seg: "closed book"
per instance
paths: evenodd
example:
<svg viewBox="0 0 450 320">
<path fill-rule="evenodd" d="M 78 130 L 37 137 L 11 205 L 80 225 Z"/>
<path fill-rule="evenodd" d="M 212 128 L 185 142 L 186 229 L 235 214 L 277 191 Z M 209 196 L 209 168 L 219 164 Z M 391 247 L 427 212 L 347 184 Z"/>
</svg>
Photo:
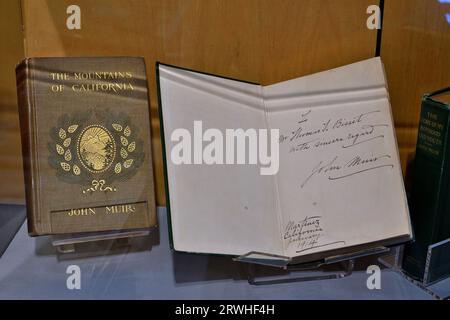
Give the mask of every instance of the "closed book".
<svg viewBox="0 0 450 320">
<path fill-rule="evenodd" d="M 406 246 L 403 262 L 403 269 L 410 275 L 417 279 L 430 281 L 439 278 L 439 274 L 443 274 L 450 271 L 450 259 L 442 254 L 440 259 L 427 259 L 429 247 L 450 237 L 450 142 L 449 138 L 450 120 L 450 100 L 448 95 L 450 87 L 424 96 L 422 100 L 422 105 L 420 118 L 413 177 L 413 184 L 410 201 L 411 205 L 411 215 L 415 236 L 415 242 Z"/>
<path fill-rule="evenodd" d="M 25 183 L 29 235 L 59 234 L 126 230 L 147 228 L 156 225 L 156 218 L 150 137 L 150 124 L 148 94 L 144 59 L 137 57 L 84 57 L 80 58 L 27 58 L 17 66 L 16 71 Z"/>
</svg>

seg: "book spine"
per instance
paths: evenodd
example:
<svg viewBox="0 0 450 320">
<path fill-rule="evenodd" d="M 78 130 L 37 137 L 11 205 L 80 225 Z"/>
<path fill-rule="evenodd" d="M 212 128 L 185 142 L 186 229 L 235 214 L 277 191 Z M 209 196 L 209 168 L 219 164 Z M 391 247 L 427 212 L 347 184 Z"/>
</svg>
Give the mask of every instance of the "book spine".
<svg viewBox="0 0 450 320">
<path fill-rule="evenodd" d="M 38 221 L 37 200 L 35 180 L 36 168 L 35 149 L 36 145 L 34 139 L 34 103 L 32 87 L 32 79 L 30 63 L 30 59 L 25 59 L 16 67 L 16 72 L 18 103 L 20 128 L 21 133 L 22 153 L 25 188 L 25 192 L 27 209 L 27 218 L 28 228 L 30 235 L 36 235 L 36 224 Z"/>
<path fill-rule="evenodd" d="M 426 137 L 429 141 L 430 137 L 435 145 L 436 150 L 435 150 L 433 155 L 437 161 L 438 168 L 435 168 L 438 178 L 436 182 L 438 187 L 437 200 L 433 203 L 435 206 L 434 215 L 430 217 L 431 221 L 430 243 L 426 245 L 428 254 L 428 246 L 441 240 L 439 237 L 439 225 L 442 220 L 445 213 L 449 184 L 448 181 L 450 174 L 450 170 L 448 169 L 449 155 L 449 150 L 448 146 L 450 142 L 449 140 L 450 120 L 450 110 L 442 107 L 442 105 L 427 97 L 425 97 L 423 102 L 426 112 L 424 117 L 432 119 L 428 123 L 429 128 L 424 127 L 422 128 L 428 132 Z M 435 153 L 438 149 L 439 154 Z M 422 141 L 421 146 L 425 143 Z"/>
<path fill-rule="evenodd" d="M 431 259 L 432 249 L 428 248 L 427 253 L 424 270 L 423 281 L 422 279 L 423 283 L 427 284 L 429 283 L 430 275 L 430 267 Z"/>
<path fill-rule="evenodd" d="M 443 173 L 442 177 L 443 183 L 441 198 L 442 198 L 442 206 L 439 212 L 439 214 L 435 222 L 435 226 L 433 234 L 433 244 L 446 240 L 450 238 L 450 145 L 450 138 L 446 142 L 447 149 L 445 153 L 445 157 L 443 165 Z M 449 123 L 448 128 L 450 132 L 450 103 L 441 101 L 433 99 L 433 103 L 438 104 L 443 108 L 447 109 L 449 113 Z M 432 97 L 442 94 L 446 94 L 450 93 L 450 87 L 448 87 L 431 94 Z M 448 132 L 447 135 L 450 135 Z"/>
<path fill-rule="evenodd" d="M 414 182 L 411 201 L 411 215 L 414 228 L 415 242 L 406 248 L 403 266 L 408 273 L 413 276 L 422 279 L 424 275 L 428 246 L 434 242 L 436 223 L 438 221 L 443 202 L 444 185 L 443 180 L 446 175 L 446 171 L 444 167 L 446 157 L 448 140 L 448 128 L 449 110 L 442 107 L 435 103 L 426 96 L 422 102 L 422 107 L 419 125 L 414 172 Z"/>
</svg>

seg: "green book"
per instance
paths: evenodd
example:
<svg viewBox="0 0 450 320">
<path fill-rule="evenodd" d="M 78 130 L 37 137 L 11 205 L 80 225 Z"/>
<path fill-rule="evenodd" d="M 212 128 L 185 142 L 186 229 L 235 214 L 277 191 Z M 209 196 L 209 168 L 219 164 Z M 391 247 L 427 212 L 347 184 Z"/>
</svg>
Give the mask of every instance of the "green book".
<svg viewBox="0 0 450 320">
<path fill-rule="evenodd" d="M 435 246 L 439 243 L 444 241 L 450 237 L 450 141 L 449 137 L 450 119 L 450 87 L 423 96 L 414 169 L 414 180 L 411 197 L 411 215 L 415 236 L 415 242 L 406 246 L 403 264 L 403 269 L 411 276 L 419 280 L 432 283 L 450 273 L 450 250 L 444 250 L 449 245 Z"/>
</svg>

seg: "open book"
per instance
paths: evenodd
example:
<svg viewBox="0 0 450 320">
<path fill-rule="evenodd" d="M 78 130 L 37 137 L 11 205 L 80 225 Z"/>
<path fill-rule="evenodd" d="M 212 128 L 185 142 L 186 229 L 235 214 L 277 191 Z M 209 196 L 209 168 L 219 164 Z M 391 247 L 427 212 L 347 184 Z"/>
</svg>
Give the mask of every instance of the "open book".
<svg viewBox="0 0 450 320">
<path fill-rule="evenodd" d="M 326 257 L 408 241 L 412 233 L 383 65 L 378 57 L 339 68 L 267 86 L 263 86 L 196 72 L 158 63 L 159 99 L 166 173 L 166 189 L 173 248 L 177 251 L 233 255 L 238 256 L 253 252 L 284 257 L 293 263 L 319 260 Z M 223 163 L 207 161 L 198 157 L 198 148 L 208 149 L 227 145 L 228 129 L 257 130 L 266 129 L 269 150 L 263 150 L 269 155 L 279 151 L 278 167 L 264 163 L 229 164 L 228 154 L 223 154 Z M 272 129 L 278 129 L 279 145 L 270 143 Z M 180 127 L 192 136 L 192 141 L 179 132 Z M 191 163 L 180 161 L 179 157 L 193 159 Z M 224 141 L 215 141 L 221 136 L 213 133 L 222 132 Z M 255 150 L 247 148 L 247 160 Z M 203 134 L 203 141 L 199 141 L 198 134 Z"/>
</svg>

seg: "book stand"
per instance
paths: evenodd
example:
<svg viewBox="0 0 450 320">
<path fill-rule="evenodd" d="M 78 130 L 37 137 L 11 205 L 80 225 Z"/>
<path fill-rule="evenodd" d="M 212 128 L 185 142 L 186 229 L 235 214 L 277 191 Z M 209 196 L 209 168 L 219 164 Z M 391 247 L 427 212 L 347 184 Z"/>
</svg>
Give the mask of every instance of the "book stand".
<svg viewBox="0 0 450 320">
<path fill-rule="evenodd" d="M 423 280 L 417 280 L 406 273 L 402 268 L 401 258 L 403 254 L 399 254 L 400 258 L 393 263 L 384 259 L 384 257 L 379 259 L 381 263 L 399 273 L 408 280 L 428 293 L 437 299 L 444 300 L 450 299 L 450 238 L 438 243 L 430 245 L 428 248 L 426 263 Z"/>
<path fill-rule="evenodd" d="M 356 260 L 363 257 L 385 254 L 391 252 L 392 248 L 382 246 L 368 249 L 348 254 L 336 256 L 331 256 L 319 261 L 309 263 L 291 264 L 292 259 L 287 257 L 280 256 L 257 252 L 251 252 L 233 259 L 234 261 L 243 262 L 248 264 L 247 273 L 247 279 L 249 284 L 254 285 L 265 285 L 285 283 L 298 282 L 333 279 L 338 279 L 346 277 L 352 274 Z M 257 265 L 267 266 L 276 268 L 284 273 L 284 275 L 266 280 L 258 280 L 255 270 Z M 327 267 L 338 266 L 340 270 L 327 273 L 318 274 L 322 267 Z M 290 272 L 303 272 L 299 277 L 289 277 Z"/>
<path fill-rule="evenodd" d="M 121 231 L 112 231 L 89 233 L 74 234 L 54 235 L 52 238 L 52 245 L 56 248 L 58 252 L 63 254 L 68 253 L 72 253 L 76 252 L 76 246 L 79 244 L 86 244 L 95 242 L 106 241 L 114 241 L 117 245 L 124 246 L 129 246 L 129 238 L 141 237 L 150 235 L 150 230 L 145 229 L 143 230 Z"/>
</svg>

